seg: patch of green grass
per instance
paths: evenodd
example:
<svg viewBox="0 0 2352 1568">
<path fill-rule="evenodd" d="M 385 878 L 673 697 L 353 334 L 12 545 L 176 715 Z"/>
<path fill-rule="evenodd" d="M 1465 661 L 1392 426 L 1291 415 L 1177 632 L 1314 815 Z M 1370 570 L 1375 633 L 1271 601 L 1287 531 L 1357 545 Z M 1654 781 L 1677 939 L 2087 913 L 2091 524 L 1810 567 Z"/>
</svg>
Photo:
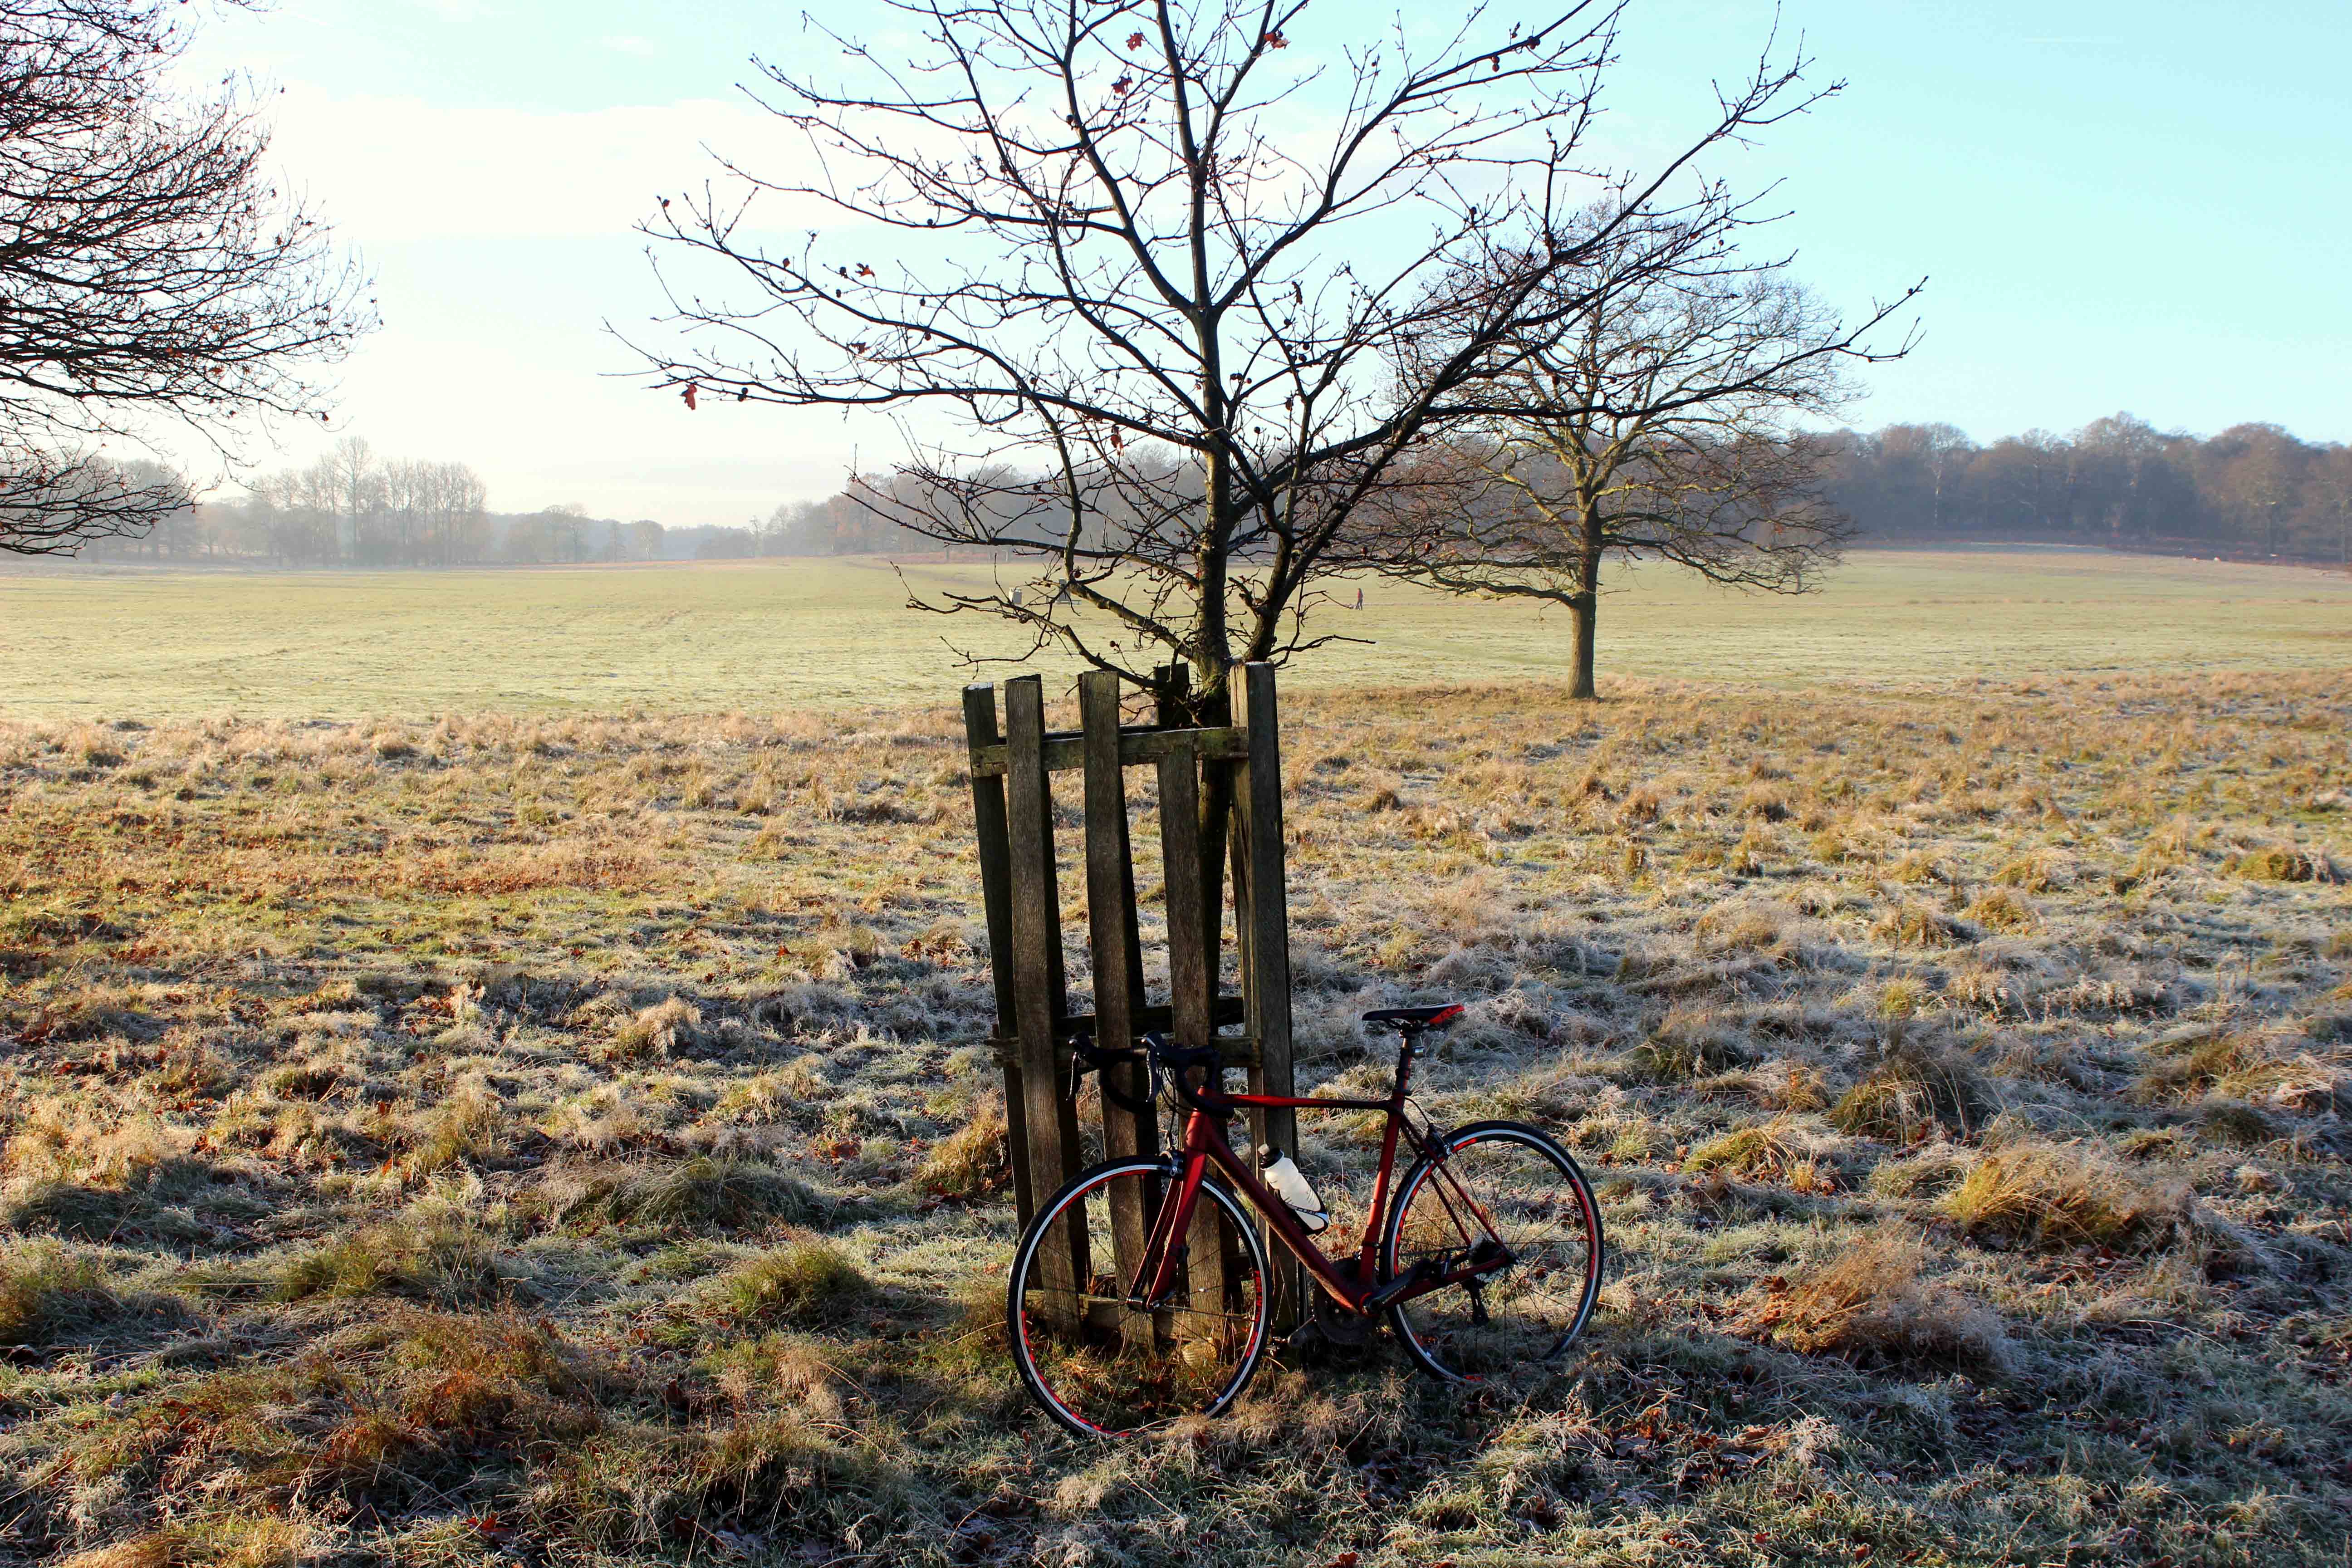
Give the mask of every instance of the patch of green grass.
<svg viewBox="0 0 2352 1568">
<path fill-rule="evenodd" d="M 805 1237 L 787 1241 L 730 1272 L 718 1283 L 717 1297 L 732 1318 L 740 1322 L 762 1325 L 819 1322 L 855 1309 L 870 1296 L 872 1284 L 838 1246 L 824 1238 Z"/>
</svg>

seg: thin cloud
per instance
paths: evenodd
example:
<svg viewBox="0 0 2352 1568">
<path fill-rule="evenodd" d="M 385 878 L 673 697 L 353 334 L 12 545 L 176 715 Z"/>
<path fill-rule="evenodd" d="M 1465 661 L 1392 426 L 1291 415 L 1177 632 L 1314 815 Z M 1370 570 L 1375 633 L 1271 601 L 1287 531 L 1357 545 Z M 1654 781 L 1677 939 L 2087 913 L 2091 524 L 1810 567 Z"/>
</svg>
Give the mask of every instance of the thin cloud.
<svg viewBox="0 0 2352 1568">
<path fill-rule="evenodd" d="M 564 113 L 483 104 L 445 105 L 413 98 L 333 97 L 297 84 L 278 102 L 273 151 L 299 186 L 322 194 L 339 231 L 356 243 L 474 235 L 565 237 L 619 234 L 656 210 L 659 197 L 725 179 L 703 146 L 730 153 L 772 143 L 779 129 L 773 118 L 739 101 L 709 99 Z M 806 205 L 769 197 L 761 202 L 765 225 L 790 227 L 835 221 Z"/>
</svg>

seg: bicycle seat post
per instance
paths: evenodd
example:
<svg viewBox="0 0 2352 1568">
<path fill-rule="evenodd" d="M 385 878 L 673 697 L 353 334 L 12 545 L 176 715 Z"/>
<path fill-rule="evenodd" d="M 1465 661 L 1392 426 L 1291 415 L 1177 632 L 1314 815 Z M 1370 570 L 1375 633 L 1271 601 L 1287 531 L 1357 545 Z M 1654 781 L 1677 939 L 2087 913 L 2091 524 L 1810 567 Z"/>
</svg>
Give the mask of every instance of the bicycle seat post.
<svg viewBox="0 0 2352 1568">
<path fill-rule="evenodd" d="M 1400 1046 L 1393 1077 L 1394 1091 L 1401 1098 L 1408 1089 L 1412 1064 L 1417 1053 L 1421 1031 L 1409 1022 L 1399 1022 L 1398 1028 Z"/>
</svg>

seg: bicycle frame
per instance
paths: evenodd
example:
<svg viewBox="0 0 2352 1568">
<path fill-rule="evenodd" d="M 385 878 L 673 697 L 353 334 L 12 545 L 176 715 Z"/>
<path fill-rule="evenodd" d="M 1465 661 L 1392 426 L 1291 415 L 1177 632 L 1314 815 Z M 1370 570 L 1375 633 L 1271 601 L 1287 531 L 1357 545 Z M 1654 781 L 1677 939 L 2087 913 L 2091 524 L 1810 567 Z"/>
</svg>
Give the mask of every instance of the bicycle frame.
<svg viewBox="0 0 2352 1568">
<path fill-rule="evenodd" d="M 1441 1140 L 1423 1141 L 1411 1131 L 1405 1118 L 1410 1055 L 1399 1062 L 1393 1092 L 1385 1100 L 1230 1094 L 1218 1097 L 1234 1108 L 1381 1110 L 1386 1117 L 1378 1173 L 1364 1223 L 1352 1280 L 1323 1252 L 1286 1204 L 1266 1187 L 1227 1141 L 1227 1115 L 1191 1108 L 1184 1128 L 1180 1185 L 1174 1201 L 1163 1205 L 1126 1293 L 1130 1303 L 1147 1310 L 1172 1290 L 1181 1251 L 1175 1239 L 1187 1235 L 1202 1183 L 1213 1163 L 1258 1211 L 1271 1230 L 1333 1299 L 1353 1313 L 1375 1311 L 1374 1255 L 1387 1214 L 1400 1131 L 1411 1137 L 1417 1152 L 1437 1160 L 1435 1179 L 1454 1190 L 1451 1198 L 1441 1186 L 1439 1195 L 1460 1225 L 1464 1208 L 1475 1216 L 1478 1228 L 1502 1250 L 1499 1256 L 1431 1275 L 1390 1295 L 1379 1307 L 1489 1274 L 1513 1261 L 1486 1210 L 1444 1170 Z M 1147 1268 L 1153 1272 L 1147 1289 L 1142 1275 Z"/>
</svg>

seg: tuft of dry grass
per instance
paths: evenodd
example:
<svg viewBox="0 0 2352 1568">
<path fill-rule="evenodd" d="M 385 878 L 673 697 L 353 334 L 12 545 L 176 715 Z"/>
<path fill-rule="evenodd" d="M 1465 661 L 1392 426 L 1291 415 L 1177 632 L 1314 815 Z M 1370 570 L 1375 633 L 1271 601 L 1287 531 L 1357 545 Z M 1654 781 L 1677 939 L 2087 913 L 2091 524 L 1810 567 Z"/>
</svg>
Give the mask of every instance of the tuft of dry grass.
<svg viewBox="0 0 2352 1568">
<path fill-rule="evenodd" d="M 393 1220 L 358 1229 L 299 1255 L 282 1266 L 270 1288 L 278 1300 L 395 1297 L 457 1306 L 489 1304 L 509 1296 L 526 1278 L 515 1268 L 502 1273 L 500 1253 L 493 1238 L 451 1215 L 439 1215 L 415 1220 Z"/>
<path fill-rule="evenodd" d="M 2223 868 L 2251 880 L 2292 883 L 2337 879 L 2324 856 L 2316 857 L 2298 847 L 2269 845 L 2230 858 Z"/>
<path fill-rule="evenodd" d="M 119 1289 L 97 1257 L 50 1242 L 18 1242 L 0 1245 L 0 1346 L 38 1347 L 71 1341 L 85 1341 L 100 1331 L 142 1320 L 168 1325 L 185 1320 L 186 1305 L 176 1297 Z"/>
<path fill-rule="evenodd" d="M 805 1182 L 756 1159 L 698 1155 L 676 1163 L 553 1173 L 551 1184 L 559 1212 L 568 1220 L 737 1230 L 775 1220 L 810 1224 L 834 1218 L 838 1207 Z"/>
<path fill-rule="evenodd" d="M 1927 906 L 1911 903 L 1888 911 L 1873 926 L 1873 933 L 1891 945 L 1900 947 L 1941 948 L 1953 946 L 1969 940 L 1971 933 L 1960 923 Z"/>
<path fill-rule="evenodd" d="M 1996 1106 L 1983 1078 L 1966 1058 L 1950 1050 L 1936 1048 L 1894 1032 L 1878 1059 L 1839 1100 L 1830 1111 L 1831 1122 L 1843 1132 L 1898 1143 L 1914 1142 L 1939 1126 L 1966 1137 L 1991 1116 Z"/>
<path fill-rule="evenodd" d="M 2137 1251 L 2165 1246 L 2188 1232 L 2190 1199 L 2183 1183 L 2149 1179 L 2095 1152 L 2075 1146 L 2027 1142 L 1995 1151 L 1978 1161 L 1944 1201 L 1943 1210 L 1969 1238 L 2053 1247 L 2089 1245 Z"/>
<path fill-rule="evenodd" d="M 916 1176 L 925 1192 L 959 1202 L 977 1202 L 1008 1189 L 1013 1176 L 1006 1151 L 1007 1127 L 1003 1103 L 994 1097 L 983 1096 L 973 1102 L 966 1123 L 931 1146 Z"/>
<path fill-rule="evenodd" d="M 667 1058 L 682 1045 L 691 1045 L 698 1039 L 703 1020 L 699 1010 L 682 998 L 673 995 L 654 1005 L 642 1009 L 617 1028 L 604 1055 L 608 1061 L 625 1062 Z"/>
<path fill-rule="evenodd" d="M 1693 1148 L 1683 1163 L 1686 1172 L 1715 1173 L 1782 1184 L 1799 1192 L 1825 1193 L 1835 1189 L 1834 1169 L 1817 1137 L 1808 1135 L 1785 1114 L 1766 1122 L 1727 1131 Z"/>
<path fill-rule="evenodd" d="M 1921 1280 L 1926 1250 L 1916 1237 L 1882 1230 L 1871 1233 L 1832 1260 L 1789 1279 L 1775 1279 L 1743 1317 L 1744 1328 L 1801 1354 L 1833 1356 L 1864 1366 L 1893 1367 L 1915 1372 L 1959 1371 L 1984 1381 L 2006 1376 L 2014 1358 L 1998 1316 L 1948 1287 Z"/>
<path fill-rule="evenodd" d="M 434 1174 L 465 1163 L 481 1163 L 499 1155 L 506 1148 L 511 1120 L 499 1096 L 478 1078 L 461 1084 L 418 1118 L 407 1163 L 416 1174 Z"/>
<path fill-rule="evenodd" d="M 1995 888 L 1971 901 L 1963 911 L 1969 920 L 1986 929 L 2006 932 L 2016 932 L 2030 929 L 2034 923 L 2034 915 L 2030 906 L 2014 893 L 2004 888 Z"/>
<path fill-rule="evenodd" d="M 317 1531 L 304 1524 L 281 1519 L 234 1518 L 206 1521 L 143 1535 L 134 1540 L 79 1552 L 65 1559 L 60 1568 L 290 1568 L 310 1557 Z"/>
</svg>

